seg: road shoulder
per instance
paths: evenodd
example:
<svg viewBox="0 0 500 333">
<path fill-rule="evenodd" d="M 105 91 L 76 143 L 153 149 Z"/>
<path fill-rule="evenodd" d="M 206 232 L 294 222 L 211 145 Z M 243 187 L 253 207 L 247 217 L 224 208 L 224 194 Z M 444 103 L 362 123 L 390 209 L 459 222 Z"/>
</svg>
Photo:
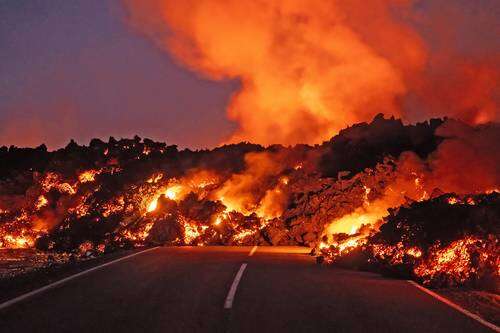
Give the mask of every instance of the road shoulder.
<svg viewBox="0 0 500 333">
<path fill-rule="evenodd" d="M 0 278 L 0 303 L 4 302 L 36 289 L 40 288 L 55 282 L 71 276 L 129 255 L 143 251 L 146 248 L 139 248 L 128 250 L 120 250 L 84 260 L 69 261 L 64 263 L 46 266 L 13 276 L 7 276 Z"/>
</svg>

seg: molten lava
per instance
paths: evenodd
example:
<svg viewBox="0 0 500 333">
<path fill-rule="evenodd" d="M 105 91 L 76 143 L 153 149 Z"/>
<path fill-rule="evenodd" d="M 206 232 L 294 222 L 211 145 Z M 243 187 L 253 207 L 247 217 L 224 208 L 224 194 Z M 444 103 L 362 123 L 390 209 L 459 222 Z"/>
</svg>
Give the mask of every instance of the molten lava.
<svg viewBox="0 0 500 333">
<path fill-rule="evenodd" d="M 340 263 L 360 255 L 371 268 L 398 273 L 431 285 L 490 284 L 498 278 L 498 209 L 499 193 L 493 190 L 499 187 L 500 179 L 497 168 L 500 158 L 488 142 L 500 133 L 494 125 L 456 132 L 462 127 L 453 127 L 454 136 L 443 138 L 434 134 L 446 124 L 439 121 L 412 126 L 378 116 L 372 123 L 355 125 L 321 146 L 269 147 L 247 144 L 225 146 L 209 151 L 179 151 L 174 147 L 140 138 L 104 141 L 95 140 L 90 147 L 68 147 L 76 160 L 67 160 L 60 152 L 48 153 L 45 158 L 53 161 L 46 170 L 17 170 L 15 166 L 0 182 L 0 248 L 28 248 L 73 253 L 78 256 L 97 255 L 117 248 L 160 244 L 175 245 L 308 245 L 327 262 Z M 458 167 L 480 159 L 482 163 L 467 171 L 466 180 L 457 179 Z M 91 154 L 96 158 L 92 165 L 76 168 L 77 164 Z M 400 151 L 393 150 L 397 142 L 402 142 Z M 8 149 L 4 160 L 9 160 L 11 153 Z M 415 146 L 407 146 L 417 137 Z M 12 147 L 13 157 L 18 152 Z M 456 173 L 446 174 L 446 169 Z"/>
</svg>

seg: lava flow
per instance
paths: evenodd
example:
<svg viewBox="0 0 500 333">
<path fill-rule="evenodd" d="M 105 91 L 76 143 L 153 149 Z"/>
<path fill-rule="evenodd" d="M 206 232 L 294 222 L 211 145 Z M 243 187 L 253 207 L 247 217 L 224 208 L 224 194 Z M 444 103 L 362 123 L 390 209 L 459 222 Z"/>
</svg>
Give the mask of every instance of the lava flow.
<svg viewBox="0 0 500 333">
<path fill-rule="evenodd" d="M 403 125 L 401 121 L 379 115 L 370 123 L 361 123 L 343 130 L 330 140 L 315 146 L 302 145 L 287 147 L 276 145 L 265 148 L 259 145 L 244 143 L 195 152 L 140 138 L 103 141 L 94 138 L 87 147 L 72 142 L 62 149 L 49 153 L 44 146 L 32 149 L 2 148 L 0 154 L 5 163 L 0 173 L 0 248 L 36 248 L 43 251 L 80 254 L 109 252 L 115 249 L 157 244 L 174 245 L 302 245 L 311 247 L 320 261 L 369 268 L 415 279 L 427 284 L 443 286 L 469 284 L 491 289 L 498 289 L 499 261 L 500 192 L 499 151 L 489 143 L 500 138 L 499 126 L 495 124 L 472 127 L 453 120 L 434 120 L 414 125 Z"/>
</svg>

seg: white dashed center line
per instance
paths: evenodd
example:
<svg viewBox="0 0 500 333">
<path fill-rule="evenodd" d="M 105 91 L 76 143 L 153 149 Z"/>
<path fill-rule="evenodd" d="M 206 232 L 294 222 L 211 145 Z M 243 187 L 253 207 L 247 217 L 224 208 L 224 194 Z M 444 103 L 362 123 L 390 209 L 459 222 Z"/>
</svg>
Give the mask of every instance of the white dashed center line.
<svg viewBox="0 0 500 333">
<path fill-rule="evenodd" d="M 257 250 L 258 246 L 256 244 L 251 250 L 249 254 L 249 256 L 253 256 L 253 255 Z"/>
<path fill-rule="evenodd" d="M 235 295 L 238 285 L 245 270 L 247 265 L 247 263 L 243 263 L 240 267 L 234 279 L 227 296 L 224 305 L 224 309 L 228 309 L 232 308 L 232 306 Z"/>
</svg>

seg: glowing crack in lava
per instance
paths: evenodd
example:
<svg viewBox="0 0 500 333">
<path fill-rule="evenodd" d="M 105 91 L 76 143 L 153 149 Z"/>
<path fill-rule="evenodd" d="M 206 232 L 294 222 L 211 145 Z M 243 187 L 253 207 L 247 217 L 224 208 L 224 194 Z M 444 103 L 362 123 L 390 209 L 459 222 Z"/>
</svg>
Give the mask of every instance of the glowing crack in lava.
<svg viewBox="0 0 500 333">
<path fill-rule="evenodd" d="M 156 197 L 148 204 L 147 209 L 148 212 L 152 212 L 156 210 L 158 202 L 159 196 L 163 195 L 169 199 L 172 200 L 178 200 L 180 195 L 180 194 L 183 190 L 182 186 L 178 185 L 174 185 L 174 186 L 169 187 L 161 193 Z"/>
</svg>

